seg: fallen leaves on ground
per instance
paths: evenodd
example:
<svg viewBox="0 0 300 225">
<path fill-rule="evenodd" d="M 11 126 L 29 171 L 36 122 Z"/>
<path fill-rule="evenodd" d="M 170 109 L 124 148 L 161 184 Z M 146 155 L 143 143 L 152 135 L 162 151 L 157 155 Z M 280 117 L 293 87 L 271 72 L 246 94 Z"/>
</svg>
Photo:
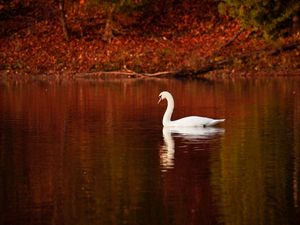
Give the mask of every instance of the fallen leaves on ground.
<svg viewBox="0 0 300 225">
<path fill-rule="evenodd" d="M 9 35 L 2 31 L 0 50 L 0 74 L 10 76 L 51 75 L 88 72 L 121 70 L 126 69 L 141 73 L 152 73 L 162 71 L 189 69 L 197 69 L 209 60 L 218 60 L 244 53 L 251 52 L 268 47 L 270 44 L 255 36 L 251 30 L 246 30 L 240 34 L 234 42 L 225 48 L 221 49 L 241 28 L 240 22 L 226 17 L 218 17 L 215 9 L 205 17 L 199 17 L 198 13 L 182 12 L 174 11 L 158 22 L 143 26 L 137 23 L 127 27 L 114 37 L 111 43 L 106 43 L 101 39 L 104 23 L 103 15 L 99 13 L 92 14 L 88 13 L 72 14 L 68 15 L 68 21 L 72 28 L 71 40 L 67 43 L 63 37 L 63 31 L 58 19 L 33 20 L 31 17 L 23 20 L 19 17 L 1 21 L 2 25 L 13 26 L 15 22 L 19 29 L 12 31 Z M 229 69 L 230 71 L 234 66 L 234 71 L 257 70 L 291 70 L 300 68 L 300 48 L 293 51 L 283 53 L 273 57 L 265 55 L 252 57 L 250 61 L 245 62 L 237 60 Z M 300 40 L 300 34 L 282 40 L 282 44 Z M 213 54 L 218 51 L 218 55 Z"/>
</svg>

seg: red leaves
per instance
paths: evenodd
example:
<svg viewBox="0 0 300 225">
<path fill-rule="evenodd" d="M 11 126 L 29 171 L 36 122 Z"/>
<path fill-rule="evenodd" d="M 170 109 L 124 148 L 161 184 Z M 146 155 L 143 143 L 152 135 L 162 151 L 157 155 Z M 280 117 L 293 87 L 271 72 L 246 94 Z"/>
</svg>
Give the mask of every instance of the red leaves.
<svg viewBox="0 0 300 225">
<path fill-rule="evenodd" d="M 191 13 L 178 8 L 162 21 L 151 24 L 147 27 L 131 26 L 121 32 L 108 44 L 102 41 L 101 36 L 105 22 L 102 14 L 89 14 L 81 11 L 77 14 L 72 11 L 68 16 L 68 21 L 73 31 L 70 42 L 65 42 L 59 21 L 42 20 L 34 23 L 30 22 L 16 33 L 8 37 L 1 37 L 0 54 L 0 74 L 63 74 L 67 72 L 81 72 L 130 69 L 139 72 L 151 72 L 186 69 L 195 69 L 212 59 L 223 59 L 229 56 L 253 51 L 264 47 L 266 43 L 251 36 L 251 31 L 245 30 L 229 45 L 221 49 L 240 29 L 240 22 L 223 19 L 219 22 L 218 15 L 210 13 L 210 17 L 199 17 L 199 13 L 196 9 Z M 215 51 L 219 54 L 214 55 Z"/>
</svg>

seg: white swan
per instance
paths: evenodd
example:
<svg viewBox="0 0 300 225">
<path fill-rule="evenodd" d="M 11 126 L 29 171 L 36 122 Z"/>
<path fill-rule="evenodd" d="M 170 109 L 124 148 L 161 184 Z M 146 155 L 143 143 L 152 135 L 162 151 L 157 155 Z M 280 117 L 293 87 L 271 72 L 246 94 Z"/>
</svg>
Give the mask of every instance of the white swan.
<svg viewBox="0 0 300 225">
<path fill-rule="evenodd" d="M 213 119 L 205 117 L 193 116 L 185 117 L 177 120 L 171 121 L 171 117 L 174 109 L 174 100 L 172 96 L 169 92 L 165 91 L 164 91 L 159 94 L 159 99 L 158 104 L 161 100 L 166 99 L 167 101 L 167 108 L 164 114 L 163 118 L 162 123 L 164 127 L 201 127 L 212 126 L 224 121 L 226 120 L 224 119 Z"/>
</svg>

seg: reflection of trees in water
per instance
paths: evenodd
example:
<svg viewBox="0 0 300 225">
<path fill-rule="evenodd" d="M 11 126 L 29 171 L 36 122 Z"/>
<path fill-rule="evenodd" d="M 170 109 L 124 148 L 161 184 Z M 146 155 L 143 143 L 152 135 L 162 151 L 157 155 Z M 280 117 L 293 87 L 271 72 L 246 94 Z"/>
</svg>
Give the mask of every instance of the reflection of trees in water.
<svg viewBox="0 0 300 225">
<path fill-rule="evenodd" d="M 298 92 L 299 93 L 294 92 L 293 100 L 294 110 L 293 119 L 294 128 L 293 126 L 294 138 L 294 147 L 293 152 L 294 154 L 293 159 L 294 157 L 293 167 L 294 165 L 293 174 L 293 188 L 294 206 L 299 209 L 300 205 L 300 128 L 299 130 L 300 124 L 300 119 L 299 121 L 300 115 L 300 103 L 299 105 L 300 99 L 300 93 Z M 300 216 L 299 214 L 298 222 L 299 224 L 300 222 Z"/>
<path fill-rule="evenodd" d="M 299 212 L 297 206 L 299 199 L 296 199 L 299 192 L 299 176 L 296 178 L 295 174 L 300 165 L 299 156 L 299 145 L 299 112 L 295 113 L 296 108 L 296 104 L 292 91 L 283 91 L 281 86 L 275 86 L 280 89 L 270 93 L 268 88 L 263 88 L 254 96 L 251 107 L 247 108 L 252 117 L 246 117 L 238 126 L 233 124 L 227 123 L 227 130 L 221 150 L 220 155 L 214 155 L 220 160 L 214 160 L 212 167 L 212 184 L 214 191 L 220 210 L 220 221 L 225 224 L 238 224 L 242 225 L 253 224 L 297 224 L 299 221 Z"/>
<path fill-rule="evenodd" d="M 219 148 L 220 136 L 224 131 L 222 128 L 183 128 L 179 129 L 169 128 L 163 128 L 163 133 L 164 143 L 161 147 L 160 154 L 160 161 L 163 180 L 163 185 L 162 189 L 163 197 L 163 219 L 162 224 L 174 224 L 217 224 L 211 189 L 210 184 L 210 158 L 211 152 Z"/>
<path fill-rule="evenodd" d="M 61 222 L 67 224 L 120 224 L 125 221 L 131 224 L 217 224 L 215 210 L 220 209 L 218 219 L 225 224 L 298 224 L 296 210 L 299 210 L 299 160 L 300 156 L 299 111 L 299 93 L 295 87 L 298 83 L 285 82 L 281 83 L 254 80 L 243 84 L 225 85 L 224 89 L 216 89 L 219 101 L 226 103 L 229 119 L 226 123 L 226 134 L 221 139 L 206 139 L 192 138 L 179 132 L 171 134 L 175 145 L 165 145 L 160 154 L 170 148 L 171 161 L 165 173 L 161 173 L 164 163 L 160 161 L 157 149 L 140 150 L 155 145 L 160 139 L 151 138 L 149 134 L 141 135 L 141 128 L 131 129 L 119 129 L 134 123 L 142 127 L 148 126 L 152 128 L 154 123 L 160 123 L 160 115 L 157 111 L 148 110 L 156 106 L 156 98 L 161 88 L 149 83 L 145 89 L 138 88 L 139 81 L 127 87 L 125 83 L 116 82 L 108 87 L 106 82 L 93 84 L 69 85 L 49 85 L 18 86 L 0 90 L 0 119 L 6 123 L 0 123 L 0 128 L 5 131 L 0 134 L 1 151 L 0 202 L 0 224 L 42 224 L 57 224 Z M 199 90 L 199 84 L 178 83 L 171 81 L 164 81 L 163 85 L 176 89 L 183 93 L 184 104 L 189 105 L 194 102 L 192 114 L 205 105 L 212 116 L 217 107 L 210 107 L 213 101 L 214 85 Z M 204 102 L 198 101 L 199 96 L 209 96 Z M 192 92 L 183 92 L 188 89 Z"/>
</svg>

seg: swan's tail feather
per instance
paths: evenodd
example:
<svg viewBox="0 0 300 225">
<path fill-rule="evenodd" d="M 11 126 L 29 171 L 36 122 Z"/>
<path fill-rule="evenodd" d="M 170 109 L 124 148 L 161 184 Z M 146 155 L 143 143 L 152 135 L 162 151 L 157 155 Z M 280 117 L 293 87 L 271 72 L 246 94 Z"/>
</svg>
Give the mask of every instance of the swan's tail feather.
<svg viewBox="0 0 300 225">
<path fill-rule="evenodd" d="M 213 126 L 220 123 L 225 121 L 225 119 L 216 119 L 212 121 L 205 125 L 208 126 Z"/>
</svg>

